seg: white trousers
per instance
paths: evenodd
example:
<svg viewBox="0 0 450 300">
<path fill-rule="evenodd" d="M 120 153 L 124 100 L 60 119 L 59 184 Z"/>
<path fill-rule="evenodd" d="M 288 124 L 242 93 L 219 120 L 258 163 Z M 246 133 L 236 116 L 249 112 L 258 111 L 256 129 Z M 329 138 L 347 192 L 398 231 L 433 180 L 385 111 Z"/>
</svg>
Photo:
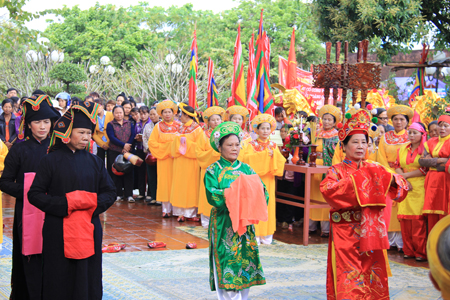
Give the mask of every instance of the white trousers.
<svg viewBox="0 0 450 300">
<path fill-rule="evenodd" d="M 173 215 L 176 216 L 183 216 L 186 218 L 193 218 L 197 216 L 197 207 L 187 208 L 182 208 L 173 206 Z"/>
<path fill-rule="evenodd" d="M 165 213 L 172 213 L 172 204 L 169 202 L 161 202 L 162 204 L 162 212 Z"/>
<path fill-rule="evenodd" d="M 213 259 L 214 276 L 214 280 L 216 289 L 217 296 L 219 300 L 244 300 L 248 299 L 249 289 L 250 288 L 239 291 L 234 291 L 222 289 L 219 288 L 218 281 L 218 277 L 215 262 Z"/>
<path fill-rule="evenodd" d="M 203 227 L 203 228 L 208 229 L 209 225 L 210 217 L 204 216 L 206 215 L 201 214 L 201 223 Z"/>
<path fill-rule="evenodd" d="M 403 248 L 403 242 L 402 235 L 400 231 L 396 232 L 388 232 L 388 237 L 390 246 L 395 246 L 398 248 Z"/>
<path fill-rule="evenodd" d="M 273 240 L 273 235 L 270 235 L 266 236 L 256 236 L 257 243 L 258 245 L 263 244 L 271 244 Z"/>
<path fill-rule="evenodd" d="M 322 233 L 329 233 L 330 229 L 330 222 L 328 221 L 320 221 L 320 224 Z M 309 231 L 313 231 L 317 230 L 319 221 L 314 221 L 310 219 L 309 222 Z"/>
</svg>

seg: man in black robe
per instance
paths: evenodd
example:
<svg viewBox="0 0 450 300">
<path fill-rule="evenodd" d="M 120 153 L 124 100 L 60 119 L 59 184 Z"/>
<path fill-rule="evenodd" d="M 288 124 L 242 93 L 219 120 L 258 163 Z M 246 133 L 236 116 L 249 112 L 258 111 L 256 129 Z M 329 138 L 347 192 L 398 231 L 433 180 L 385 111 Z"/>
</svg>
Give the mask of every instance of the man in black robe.
<svg viewBox="0 0 450 300">
<path fill-rule="evenodd" d="M 101 159 L 85 150 L 90 140 L 96 121 L 98 104 L 86 102 L 74 102 L 70 109 L 56 122 L 49 150 L 49 154 L 41 160 L 36 176 L 28 194 L 30 203 L 45 212 L 45 220 L 43 228 L 43 282 L 42 299 L 102 299 L 102 231 L 99 215 L 105 211 L 115 202 L 116 194 L 114 184 L 107 172 L 104 163 Z"/>
<path fill-rule="evenodd" d="M 25 174 L 35 173 L 38 168 L 40 160 L 46 155 L 50 143 L 50 139 L 48 133 L 52 132 L 53 123 L 61 116 L 53 107 L 50 100 L 47 95 L 37 95 L 30 97 L 24 101 L 21 123 L 18 135 L 20 139 L 27 139 L 23 142 L 14 144 L 5 159 L 3 173 L 0 179 L 0 188 L 3 192 L 16 198 L 15 204 L 13 230 L 12 270 L 11 281 L 11 292 L 10 299 L 28 300 L 29 299 L 41 299 L 42 275 L 42 248 L 38 251 L 31 254 L 24 255 L 24 251 L 23 230 L 24 190 L 24 182 Z M 41 122 L 48 123 L 47 132 L 39 134 L 42 128 L 38 127 L 36 133 L 32 133 L 31 126 L 32 122 Z M 31 228 L 35 225 L 30 224 Z"/>
</svg>

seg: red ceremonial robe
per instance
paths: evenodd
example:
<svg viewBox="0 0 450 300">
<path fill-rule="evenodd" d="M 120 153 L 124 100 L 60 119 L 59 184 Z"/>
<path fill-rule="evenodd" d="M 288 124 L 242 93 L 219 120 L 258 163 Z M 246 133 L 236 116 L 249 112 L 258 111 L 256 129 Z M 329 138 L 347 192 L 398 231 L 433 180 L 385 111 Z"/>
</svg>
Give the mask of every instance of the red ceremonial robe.
<svg viewBox="0 0 450 300">
<path fill-rule="evenodd" d="M 355 162 L 345 159 L 342 163 L 332 166 L 319 187 L 325 199 L 332 208 L 330 212 L 330 233 L 327 272 L 327 299 L 389 299 L 388 277 L 386 267 L 386 262 L 383 250 L 389 247 L 385 220 L 386 194 L 396 201 L 401 201 L 407 196 L 407 185 L 403 177 L 389 172 L 381 165 L 362 161 L 359 167 Z M 391 184 L 393 176 L 396 184 Z"/>
</svg>

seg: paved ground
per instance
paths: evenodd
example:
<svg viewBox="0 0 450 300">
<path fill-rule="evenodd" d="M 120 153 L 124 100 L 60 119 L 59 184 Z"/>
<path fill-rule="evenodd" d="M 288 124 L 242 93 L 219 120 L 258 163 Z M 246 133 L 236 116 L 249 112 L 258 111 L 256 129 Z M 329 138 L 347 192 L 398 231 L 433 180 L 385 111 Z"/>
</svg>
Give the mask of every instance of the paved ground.
<svg viewBox="0 0 450 300">
<path fill-rule="evenodd" d="M 185 249 L 186 242 L 196 242 L 199 248 L 208 248 L 208 242 L 202 239 L 196 237 L 175 228 L 181 226 L 200 226 L 200 222 L 189 222 L 179 223 L 174 217 L 166 219 L 161 218 L 161 206 L 149 206 L 143 201 L 136 201 L 136 203 L 129 203 L 121 201 L 115 203 L 108 211 L 102 214 L 101 218 L 103 229 L 103 244 L 108 244 L 113 242 L 126 243 L 128 247 L 123 251 L 155 251 L 148 248 L 146 244 L 150 241 L 162 241 L 167 244 L 167 248 L 158 251 Z M 4 234 L 12 239 L 12 229 L 15 199 L 8 195 L 3 194 L 3 206 Z M 274 237 L 277 240 L 291 244 L 302 244 L 302 228 L 295 227 L 293 232 L 278 227 Z M 408 259 L 403 259 L 403 254 L 396 251 L 388 251 L 389 259 L 412 266 L 428 267 L 428 263 L 418 263 L 414 260 Z M 323 244 L 328 242 L 326 238 L 321 238 L 318 233 L 312 233 L 309 238 L 309 244 Z"/>
</svg>

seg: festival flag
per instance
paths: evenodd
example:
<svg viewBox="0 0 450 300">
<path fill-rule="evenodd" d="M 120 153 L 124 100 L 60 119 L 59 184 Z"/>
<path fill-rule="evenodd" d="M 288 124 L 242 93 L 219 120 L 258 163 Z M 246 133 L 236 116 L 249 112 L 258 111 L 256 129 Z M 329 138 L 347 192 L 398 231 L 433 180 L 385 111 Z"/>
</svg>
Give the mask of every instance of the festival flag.
<svg viewBox="0 0 450 300">
<path fill-rule="evenodd" d="M 252 37 L 249 44 L 249 60 L 247 78 L 247 108 L 250 113 L 250 121 L 258 114 L 258 106 L 255 100 L 256 85 L 255 66 L 255 60 L 254 37 L 254 33 L 252 33 Z"/>
<path fill-rule="evenodd" d="M 207 107 L 216 106 L 220 105 L 219 104 L 218 99 L 218 94 L 216 84 L 214 78 L 214 66 L 213 61 L 209 57 L 208 64 L 208 76 L 207 103 Z"/>
<path fill-rule="evenodd" d="M 194 35 L 190 51 L 191 51 L 190 65 L 189 78 L 189 100 L 188 104 L 195 109 L 196 108 L 198 108 L 198 105 L 196 97 L 197 87 L 197 81 L 198 59 L 198 51 L 197 47 L 196 30 L 194 30 Z"/>
<path fill-rule="evenodd" d="M 288 60 L 288 64 L 286 80 L 286 87 L 287 89 L 291 89 L 295 88 L 298 84 L 297 77 L 297 69 L 296 71 L 297 65 L 295 51 L 295 29 L 293 29 L 291 40 L 289 55 Z"/>
<path fill-rule="evenodd" d="M 232 91 L 232 101 L 229 102 L 229 106 L 235 105 L 246 106 L 244 70 L 242 54 L 242 47 L 240 39 L 240 23 L 238 29 L 238 34 L 236 40 L 234 49 L 233 64 L 234 69 L 233 72 L 231 91 Z"/>
<path fill-rule="evenodd" d="M 410 107 L 414 107 L 412 102 L 416 101 L 416 96 L 420 96 L 424 95 L 425 79 L 425 68 L 423 67 L 419 67 L 416 74 L 414 86 L 412 91 L 409 97 L 409 103 Z M 423 44 L 423 49 L 421 54 L 421 58 L 419 62 L 419 64 L 425 64 L 427 59 L 427 57 L 429 50 L 429 46 L 427 49 L 426 44 Z M 412 122 L 420 122 L 420 116 L 415 110 L 414 112 L 414 116 Z"/>
<path fill-rule="evenodd" d="M 258 111 L 261 113 L 266 113 L 274 115 L 274 103 L 272 94 L 270 88 L 269 74 L 270 58 L 270 42 L 263 28 L 262 22 L 263 18 L 263 8 L 261 12 L 260 24 L 259 29 L 257 42 L 256 61 L 256 91 L 254 101 L 255 99 L 258 106 Z"/>
</svg>

